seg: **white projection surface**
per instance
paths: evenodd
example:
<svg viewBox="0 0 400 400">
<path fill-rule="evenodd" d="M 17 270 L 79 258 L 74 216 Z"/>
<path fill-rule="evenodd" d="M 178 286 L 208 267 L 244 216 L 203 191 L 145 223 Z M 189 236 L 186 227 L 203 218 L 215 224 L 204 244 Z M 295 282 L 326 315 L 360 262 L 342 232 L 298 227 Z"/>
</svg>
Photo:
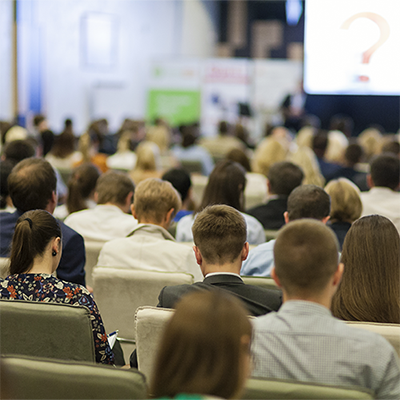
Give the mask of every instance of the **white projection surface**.
<svg viewBox="0 0 400 400">
<path fill-rule="evenodd" d="M 400 0 L 306 0 L 305 38 L 304 87 L 307 93 L 314 94 L 384 95 L 400 95 Z"/>
</svg>

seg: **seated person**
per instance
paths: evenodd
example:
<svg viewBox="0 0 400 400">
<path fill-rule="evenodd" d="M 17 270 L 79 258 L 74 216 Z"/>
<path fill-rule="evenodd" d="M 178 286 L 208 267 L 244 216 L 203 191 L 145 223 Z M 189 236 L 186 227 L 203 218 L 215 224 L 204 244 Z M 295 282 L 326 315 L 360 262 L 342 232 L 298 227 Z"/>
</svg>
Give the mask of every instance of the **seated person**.
<svg viewBox="0 0 400 400">
<path fill-rule="evenodd" d="M 301 169 L 291 162 L 282 161 L 274 164 L 269 169 L 267 177 L 267 182 L 269 197 L 267 203 L 254 207 L 246 212 L 262 223 L 264 229 L 277 230 L 281 228 L 285 223 L 283 214 L 287 209 L 287 200 L 292 190 L 301 185 L 304 175 Z"/>
<path fill-rule="evenodd" d="M 250 369 L 250 355 L 249 350 L 252 333 L 252 327 L 240 302 L 231 296 L 221 291 L 195 292 L 184 297 L 177 305 L 176 310 L 163 332 L 155 364 L 152 381 L 150 383 L 150 392 L 153 398 L 217 398 L 230 399 L 239 398 L 246 382 Z"/>
<path fill-rule="evenodd" d="M 149 178 L 139 183 L 136 188 L 134 199 L 131 209 L 133 217 L 137 219 L 139 223 L 127 237 L 116 239 L 106 242 L 99 254 L 98 267 L 113 267 L 157 271 L 184 272 L 192 274 L 196 281 L 202 280 L 202 275 L 199 267 L 196 262 L 195 256 L 191 247 L 176 242 L 172 235 L 167 230 L 176 213 L 181 207 L 180 196 L 170 183 L 156 178 Z"/>
<path fill-rule="evenodd" d="M 330 197 L 324 190 L 317 186 L 313 185 L 302 185 L 294 189 L 289 196 L 287 210 L 284 214 L 285 222 L 293 221 L 297 219 L 308 218 L 317 219 L 324 223 L 329 220 L 330 208 Z M 241 275 L 248 276 L 259 276 L 270 277 L 274 261 L 273 249 L 276 241 L 271 240 L 254 248 L 250 251 L 249 256 L 243 263 L 241 271 Z"/>
<path fill-rule="evenodd" d="M 33 210 L 25 213 L 19 217 L 16 224 L 11 246 L 10 265 L 10 276 L 0 282 L 0 299 L 27 300 L 82 305 L 89 309 L 91 317 L 96 363 L 114 364 L 114 356 L 109 346 L 103 323 L 96 304 L 92 296 L 85 287 L 58 279 L 52 275 L 56 270 L 60 261 L 62 252 L 62 234 L 61 229 L 56 219 L 45 210 Z"/>
<path fill-rule="evenodd" d="M 216 288 L 233 293 L 241 299 L 249 314 L 257 316 L 262 315 L 274 310 L 278 310 L 281 304 L 281 295 L 279 291 L 267 289 L 256 286 L 244 284 L 239 275 L 242 263 L 248 255 L 249 245 L 246 241 L 246 223 L 241 213 L 231 207 L 224 205 L 216 205 L 207 207 L 199 213 L 192 227 L 195 246 L 194 249 L 197 261 L 204 276 L 203 282 L 199 282 L 189 285 L 167 286 L 163 288 L 159 296 L 159 307 L 173 308 L 178 300 L 186 293 L 201 290 L 212 290 Z"/>
<path fill-rule="evenodd" d="M 372 215 L 363 217 L 354 222 L 345 238 L 341 260 L 345 267 L 341 283 L 332 301 L 332 312 L 335 317 L 350 321 L 362 321 L 400 324 L 400 239 L 399 234 L 392 222 L 383 216 Z"/>
<path fill-rule="evenodd" d="M 121 172 L 109 171 L 100 176 L 97 182 L 94 195 L 97 205 L 91 209 L 79 211 L 69 215 L 65 220 L 65 224 L 78 232 L 83 236 L 85 240 L 98 241 L 106 241 L 127 236 L 137 225 L 137 220 L 129 214 L 133 198 L 134 189 L 134 185 L 129 176 Z"/>
<path fill-rule="evenodd" d="M 330 229 L 320 222 L 309 219 L 290 222 L 280 231 L 274 248 L 275 268 L 272 272 L 272 276 L 277 284 L 282 288 L 284 303 L 278 312 L 259 317 L 255 320 L 252 351 L 254 362 L 252 377 L 294 380 L 339 386 L 355 386 L 372 390 L 376 399 L 400 399 L 400 366 L 398 356 L 390 343 L 377 333 L 349 326 L 332 316 L 330 310 L 332 298 L 339 285 L 344 267 L 338 260 L 338 245 L 336 237 Z"/>
</svg>

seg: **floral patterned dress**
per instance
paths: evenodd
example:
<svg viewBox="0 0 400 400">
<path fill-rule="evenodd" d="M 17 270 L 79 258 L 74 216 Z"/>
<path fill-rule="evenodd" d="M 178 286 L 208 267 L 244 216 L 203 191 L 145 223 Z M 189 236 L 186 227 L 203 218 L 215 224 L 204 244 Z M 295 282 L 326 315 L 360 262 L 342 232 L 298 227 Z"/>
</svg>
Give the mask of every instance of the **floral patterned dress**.
<svg viewBox="0 0 400 400">
<path fill-rule="evenodd" d="M 96 304 L 92 296 L 85 287 L 58 279 L 51 275 L 42 273 L 38 274 L 33 274 L 27 273 L 11 275 L 4 280 L 0 279 L 0 298 L 12 300 L 20 300 L 50 302 L 67 304 L 87 307 L 90 311 L 96 358 L 96 363 L 110 364 L 114 364 L 114 356 L 108 342 L 103 323 Z"/>
</svg>

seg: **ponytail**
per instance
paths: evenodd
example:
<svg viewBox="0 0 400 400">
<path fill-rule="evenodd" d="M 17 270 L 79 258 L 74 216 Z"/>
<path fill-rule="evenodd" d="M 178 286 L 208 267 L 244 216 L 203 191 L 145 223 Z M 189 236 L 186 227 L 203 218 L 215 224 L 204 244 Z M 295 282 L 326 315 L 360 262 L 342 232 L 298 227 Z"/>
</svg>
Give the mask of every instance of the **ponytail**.
<svg viewBox="0 0 400 400">
<path fill-rule="evenodd" d="M 25 271 L 29 271 L 32 267 L 35 254 L 34 250 L 32 248 L 33 224 L 29 223 L 28 219 L 23 219 L 16 227 L 14 233 L 12 241 L 10 260 L 10 274 L 19 274 Z"/>
</svg>

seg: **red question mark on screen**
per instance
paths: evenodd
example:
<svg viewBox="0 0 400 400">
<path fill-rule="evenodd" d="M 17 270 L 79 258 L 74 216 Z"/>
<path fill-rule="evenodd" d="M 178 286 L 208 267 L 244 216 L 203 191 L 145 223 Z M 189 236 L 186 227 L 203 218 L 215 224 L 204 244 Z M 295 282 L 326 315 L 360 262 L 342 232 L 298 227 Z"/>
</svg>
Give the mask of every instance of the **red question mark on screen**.
<svg viewBox="0 0 400 400">
<path fill-rule="evenodd" d="M 381 16 L 375 13 L 369 12 L 363 12 L 354 15 L 348 19 L 342 24 L 341 29 L 348 29 L 353 21 L 359 18 L 367 18 L 371 20 L 377 24 L 380 30 L 381 35 L 377 42 L 364 52 L 362 56 L 362 64 L 368 64 L 372 55 L 377 50 L 386 42 L 390 35 L 390 27 L 388 22 Z M 359 76 L 359 80 L 365 82 L 369 81 L 369 77 L 365 75 Z"/>
</svg>

